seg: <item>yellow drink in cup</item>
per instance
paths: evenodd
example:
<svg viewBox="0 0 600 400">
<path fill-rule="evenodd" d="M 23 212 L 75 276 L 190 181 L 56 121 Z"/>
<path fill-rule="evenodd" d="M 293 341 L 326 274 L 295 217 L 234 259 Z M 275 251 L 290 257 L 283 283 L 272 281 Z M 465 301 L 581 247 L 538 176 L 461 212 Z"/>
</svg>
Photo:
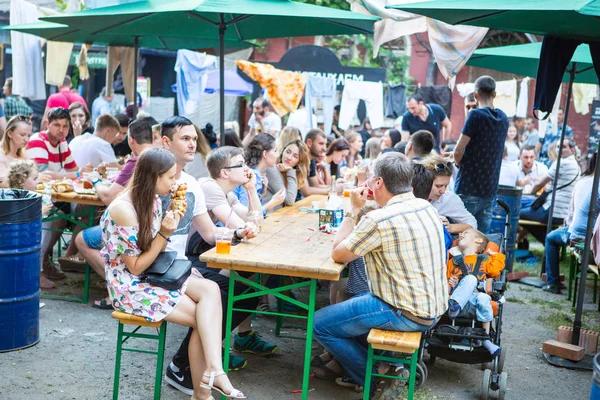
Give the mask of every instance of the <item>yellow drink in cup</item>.
<svg viewBox="0 0 600 400">
<path fill-rule="evenodd" d="M 216 240 L 216 250 L 217 254 L 229 254 L 231 250 L 231 243 L 233 232 L 228 228 L 224 227 L 216 228 L 215 238 Z"/>
</svg>

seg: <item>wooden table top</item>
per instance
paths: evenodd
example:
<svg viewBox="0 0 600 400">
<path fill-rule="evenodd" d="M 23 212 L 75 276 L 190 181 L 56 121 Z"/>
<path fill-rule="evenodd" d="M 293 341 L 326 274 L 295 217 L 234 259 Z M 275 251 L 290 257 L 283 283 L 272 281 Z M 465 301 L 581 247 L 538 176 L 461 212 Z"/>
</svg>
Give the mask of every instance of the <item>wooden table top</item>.
<svg viewBox="0 0 600 400">
<path fill-rule="evenodd" d="M 57 201 L 97 206 L 104 206 L 105 204 L 99 199 L 97 195 L 80 194 L 76 192 L 69 192 L 61 193 L 51 192 L 51 198 L 53 201 Z M 43 191 L 38 191 L 38 193 L 43 194 L 48 194 Z"/>
<path fill-rule="evenodd" d="M 255 238 L 231 247 L 231 253 L 226 255 L 218 254 L 214 248 L 202 254 L 200 260 L 206 262 L 209 267 L 232 270 L 331 280 L 338 280 L 345 265 L 334 262 L 331 257 L 334 235 L 318 232 L 318 213 L 310 213 L 299 211 L 300 207 L 310 207 L 313 201 L 320 201 L 323 205 L 328 196 L 311 196 L 294 204 L 294 206 L 282 208 L 268 215 L 261 227 L 261 232 Z"/>
</svg>

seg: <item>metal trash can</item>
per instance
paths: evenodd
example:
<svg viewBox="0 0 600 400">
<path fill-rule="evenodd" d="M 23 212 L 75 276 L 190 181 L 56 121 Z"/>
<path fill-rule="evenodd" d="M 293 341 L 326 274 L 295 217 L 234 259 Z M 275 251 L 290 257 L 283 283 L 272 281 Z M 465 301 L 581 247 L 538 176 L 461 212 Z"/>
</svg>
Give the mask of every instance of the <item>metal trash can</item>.
<svg viewBox="0 0 600 400">
<path fill-rule="evenodd" d="M 493 204 L 492 213 L 492 219 L 490 229 L 490 233 L 500 233 L 504 234 L 505 230 L 506 215 L 506 211 L 497 203 L 496 199 L 501 199 L 509 205 L 511 213 L 510 222 L 510 229 L 507 242 L 506 255 L 506 263 L 505 267 L 508 272 L 512 272 L 514 260 L 514 252 L 517 235 L 522 193 L 523 189 L 505 186 L 499 186 L 498 192 Z"/>
<path fill-rule="evenodd" d="M 591 389 L 590 400 L 600 400 L 600 353 L 597 353 L 593 360 L 593 368 L 594 366 L 593 375 L 592 387 Z"/>
<path fill-rule="evenodd" d="M 23 190 L 9 189 L 0 189 L 0 352 L 22 349 L 37 344 L 39 340 L 40 257 L 42 226 L 42 196 L 36 193 Z"/>
</svg>

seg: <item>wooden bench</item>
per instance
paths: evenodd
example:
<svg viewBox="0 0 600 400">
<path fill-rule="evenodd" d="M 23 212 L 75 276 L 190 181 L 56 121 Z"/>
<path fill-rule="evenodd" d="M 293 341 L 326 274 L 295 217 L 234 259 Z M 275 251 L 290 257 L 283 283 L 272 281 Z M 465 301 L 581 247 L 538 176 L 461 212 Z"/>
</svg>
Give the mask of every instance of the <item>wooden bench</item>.
<svg viewBox="0 0 600 400">
<path fill-rule="evenodd" d="M 371 329 L 367 339 L 369 345 L 364 389 L 363 400 L 368 400 L 370 396 L 371 386 L 371 381 L 373 376 L 390 378 L 399 380 L 408 381 L 408 399 L 412 400 L 414 396 L 415 384 L 419 350 L 422 336 L 421 332 L 412 332 L 390 331 L 375 329 Z M 384 361 L 390 363 L 399 363 L 408 364 L 410 373 L 409 378 L 393 375 L 389 375 L 373 373 L 373 367 L 374 361 Z M 374 350 L 381 350 L 402 353 L 402 356 L 383 356 L 374 354 Z"/>
<path fill-rule="evenodd" d="M 167 325 L 166 321 L 154 322 L 148 322 L 145 318 L 117 311 L 112 312 L 112 318 L 118 320 L 118 332 L 116 353 L 114 383 L 113 390 L 113 400 L 118 400 L 121 360 L 121 356 L 123 351 L 151 354 L 156 355 L 157 359 L 154 389 L 154 400 L 159 400 L 161 395 L 161 388 L 164 357 L 164 353 L 166 338 L 166 329 Z M 123 344 L 130 338 L 140 338 L 154 340 L 158 340 L 158 349 L 154 351 L 123 347 Z M 143 327 L 156 328 L 157 334 L 136 333 Z M 137 327 L 132 331 L 124 331 L 124 325 L 129 325 Z"/>
</svg>

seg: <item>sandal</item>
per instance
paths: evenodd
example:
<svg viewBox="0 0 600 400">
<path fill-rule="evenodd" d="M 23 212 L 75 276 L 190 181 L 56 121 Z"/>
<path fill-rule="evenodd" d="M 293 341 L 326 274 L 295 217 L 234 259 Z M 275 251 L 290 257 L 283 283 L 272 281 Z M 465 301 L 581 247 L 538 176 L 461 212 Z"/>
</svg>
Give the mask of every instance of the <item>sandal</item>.
<svg viewBox="0 0 600 400">
<path fill-rule="evenodd" d="M 100 300 L 95 300 L 92 305 L 93 308 L 101 309 L 106 310 L 113 310 L 113 306 L 112 303 L 107 301 L 106 298 L 104 298 Z"/>
<path fill-rule="evenodd" d="M 324 366 L 328 363 L 334 358 L 332 357 L 328 360 L 324 360 L 321 356 L 326 353 L 322 353 L 324 354 L 317 355 L 313 357 L 312 357 L 310 365 L 314 367 L 320 367 Z M 330 353 L 326 352 L 328 355 L 332 355 Z"/>
<path fill-rule="evenodd" d="M 208 375 L 205 372 L 202 376 L 210 378 L 208 384 L 202 382 L 200 385 L 201 388 L 210 390 L 214 390 L 218 392 L 227 398 L 242 399 L 246 399 L 242 392 L 234 388 L 230 393 L 226 393 L 219 387 L 214 385 L 214 381 L 215 377 L 222 375 L 226 375 L 224 371 L 217 372 L 213 371 Z"/>
<path fill-rule="evenodd" d="M 311 373 L 314 374 L 315 378 L 321 379 L 324 380 L 334 380 L 339 377 L 341 377 L 346 373 L 342 372 L 336 372 L 331 369 L 325 365 L 320 366 L 311 368 Z"/>
<path fill-rule="evenodd" d="M 70 256 L 64 256 L 57 258 L 62 271 L 71 272 L 79 272 L 84 273 L 86 268 L 86 264 L 85 260 L 81 259 L 76 255 Z"/>
</svg>

